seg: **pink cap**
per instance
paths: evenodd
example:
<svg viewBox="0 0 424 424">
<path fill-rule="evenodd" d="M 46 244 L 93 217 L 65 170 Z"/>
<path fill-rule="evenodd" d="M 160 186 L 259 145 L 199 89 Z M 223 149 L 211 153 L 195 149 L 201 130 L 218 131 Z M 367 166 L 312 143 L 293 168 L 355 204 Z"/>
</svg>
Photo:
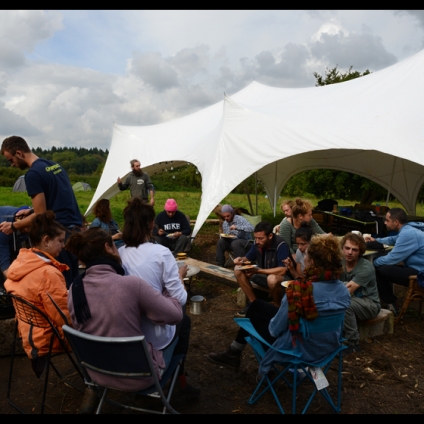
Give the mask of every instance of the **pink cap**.
<svg viewBox="0 0 424 424">
<path fill-rule="evenodd" d="M 178 206 L 175 200 L 173 199 L 168 199 L 165 204 L 164 209 L 166 211 L 172 212 L 177 210 L 178 208 Z"/>
</svg>

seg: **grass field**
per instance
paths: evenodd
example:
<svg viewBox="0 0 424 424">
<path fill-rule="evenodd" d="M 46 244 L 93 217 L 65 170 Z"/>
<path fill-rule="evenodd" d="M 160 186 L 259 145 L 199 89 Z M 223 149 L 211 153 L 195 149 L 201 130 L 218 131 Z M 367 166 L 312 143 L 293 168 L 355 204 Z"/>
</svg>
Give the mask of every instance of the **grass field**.
<svg viewBox="0 0 424 424">
<path fill-rule="evenodd" d="M 177 202 L 181 211 L 190 216 L 190 218 L 195 219 L 199 210 L 201 198 L 201 193 L 185 192 L 157 191 L 155 197 L 155 211 L 158 213 L 163 210 L 163 206 L 167 198 L 174 198 Z M 0 205 L 18 206 L 25 205 L 31 205 L 31 200 L 26 193 L 13 193 L 11 187 L 0 187 Z M 118 194 L 110 200 L 112 212 L 113 216 L 120 226 L 123 224 L 123 210 L 129 197 L 129 191 L 125 191 Z M 267 220 L 274 225 L 278 224 L 282 218 L 282 213 L 278 208 L 277 215 L 275 218 L 268 200 L 261 194 L 258 198 L 258 214 L 262 215 L 263 220 Z M 249 210 L 249 203 L 246 195 L 240 194 L 231 194 L 221 200 L 222 205 L 226 203 Z M 84 214 L 94 194 L 94 190 L 89 192 L 77 192 L 76 196 L 81 213 Z M 416 209 L 416 214 L 420 216 L 424 216 L 424 205 L 418 203 Z M 351 201 L 339 200 L 339 206 L 351 206 L 358 202 Z M 320 199 L 309 196 L 303 198 L 308 200 L 315 206 Z M 389 207 L 402 207 L 401 203 L 395 202 L 389 202 Z M 253 207 L 255 213 L 255 196 L 251 196 Z M 90 214 L 87 218 L 90 223 L 94 217 Z M 216 218 L 215 214 L 211 214 L 209 218 Z M 278 204 L 280 205 L 284 198 L 280 198 Z"/>
</svg>

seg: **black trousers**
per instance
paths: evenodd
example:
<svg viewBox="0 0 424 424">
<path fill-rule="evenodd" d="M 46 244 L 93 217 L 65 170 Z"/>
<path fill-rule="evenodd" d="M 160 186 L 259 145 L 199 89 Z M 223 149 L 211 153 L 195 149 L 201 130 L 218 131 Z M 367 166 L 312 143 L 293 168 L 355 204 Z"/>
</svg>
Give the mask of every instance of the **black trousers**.
<svg viewBox="0 0 424 424">
<path fill-rule="evenodd" d="M 275 337 L 271 336 L 268 329 L 269 323 L 273 317 L 277 314 L 279 308 L 263 300 L 258 299 L 251 303 L 248 309 L 246 314 L 246 318 L 249 318 L 252 324 L 256 330 L 268 343 L 273 344 L 276 339 Z M 235 339 L 235 341 L 241 344 L 247 344 L 245 338 L 249 335 L 244 329 L 240 328 Z"/>
<path fill-rule="evenodd" d="M 409 276 L 418 274 L 417 270 L 399 265 L 383 265 L 375 268 L 378 290 L 380 298 L 382 301 L 388 304 L 395 303 L 397 298 L 393 293 L 392 287 L 391 283 L 402 285 L 408 287 L 409 285 Z"/>
</svg>

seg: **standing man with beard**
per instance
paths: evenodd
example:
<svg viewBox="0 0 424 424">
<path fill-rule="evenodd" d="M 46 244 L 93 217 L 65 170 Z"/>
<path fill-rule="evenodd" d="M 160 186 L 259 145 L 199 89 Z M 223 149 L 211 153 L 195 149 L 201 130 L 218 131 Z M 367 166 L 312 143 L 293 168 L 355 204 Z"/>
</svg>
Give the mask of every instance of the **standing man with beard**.
<svg viewBox="0 0 424 424">
<path fill-rule="evenodd" d="M 122 191 L 128 188 L 130 189 L 130 193 L 132 198 L 137 197 L 141 198 L 146 204 L 148 201 L 148 192 L 150 192 L 150 205 L 154 207 L 154 188 L 149 175 L 141 170 L 140 163 L 136 158 L 130 161 L 132 171 L 128 175 L 123 184 L 120 177 L 117 178 L 118 188 Z"/>
<path fill-rule="evenodd" d="M 0 231 L 7 235 L 23 229 L 28 228 L 35 215 L 41 214 L 48 210 L 52 210 L 55 214 L 55 220 L 67 228 L 66 237 L 70 235 L 71 231 L 79 231 L 82 224 L 82 217 L 66 171 L 57 163 L 39 157 L 32 152 L 24 138 L 17 136 L 10 136 L 3 141 L 1 148 L 1 154 L 8 160 L 12 167 L 16 167 L 22 170 L 29 168 L 25 176 L 25 182 L 28 194 L 31 198 L 33 208 L 26 211 L 22 210 L 17 215 L 26 217 L 18 221 L 10 222 L 3 221 L 0 225 Z M 78 260 L 74 255 L 63 248 L 56 260 L 69 266 L 69 270 L 63 272 L 68 288 L 78 274 Z"/>
</svg>

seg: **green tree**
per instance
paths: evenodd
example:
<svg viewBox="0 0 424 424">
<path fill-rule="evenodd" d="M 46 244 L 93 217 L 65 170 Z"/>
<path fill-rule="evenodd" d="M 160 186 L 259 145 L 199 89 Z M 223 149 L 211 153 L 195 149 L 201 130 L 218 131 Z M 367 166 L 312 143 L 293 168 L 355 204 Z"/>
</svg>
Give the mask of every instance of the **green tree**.
<svg viewBox="0 0 424 424">
<path fill-rule="evenodd" d="M 316 72 L 312 73 L 316 79 L 315 87 L 321 86 L 343 82 L 367 75 L 371 73 L 369 70 L 363 72 L 355 71 L 352 72 L 352 65 L 347 72 L 341 72 L 337 69 L 338 65 L 333 68 L 326 68 L 325 74 L 325 78 Z"/>
</svg>

